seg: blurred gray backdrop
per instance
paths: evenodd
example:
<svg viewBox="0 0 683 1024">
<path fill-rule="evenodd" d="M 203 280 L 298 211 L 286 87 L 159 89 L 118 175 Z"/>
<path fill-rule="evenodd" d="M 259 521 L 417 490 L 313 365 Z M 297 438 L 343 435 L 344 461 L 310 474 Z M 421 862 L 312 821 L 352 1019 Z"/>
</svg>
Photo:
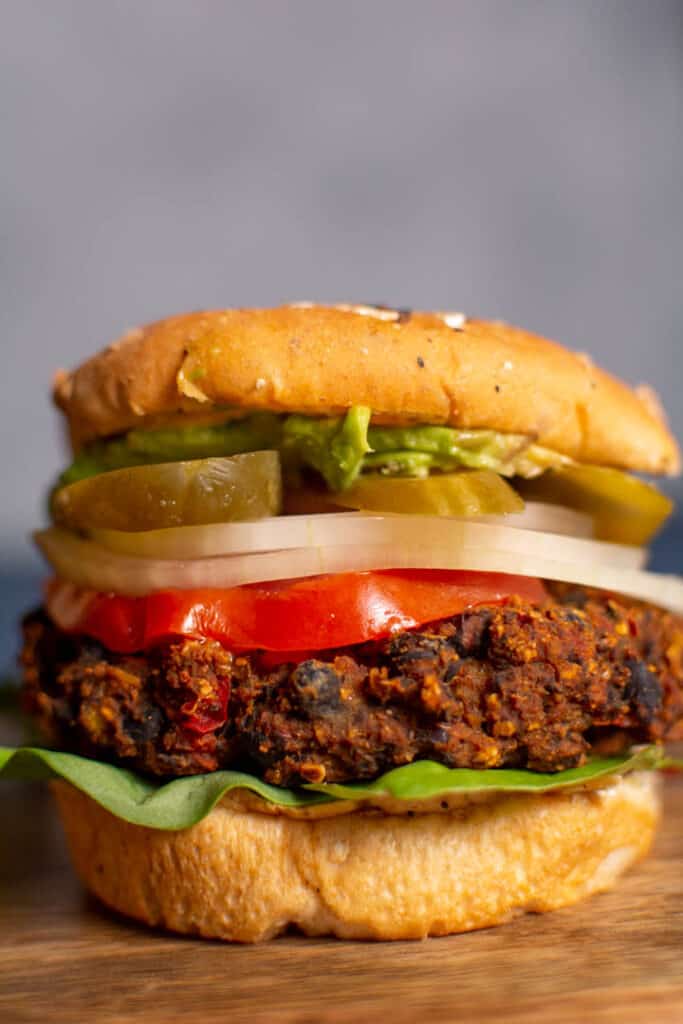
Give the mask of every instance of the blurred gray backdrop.
<svg viewBox="0 0 683 1024">
<path fill-rule="evenodd" d="M 133 324 L 182 310 L 238 304 L 272 304 L 294 298 L 367 301 L 446 308 L 508 319 L 585 350 L 632 381 L 651 381 L 660 391 L 679 435 L 683 435 L 683 286 L 683 2 L 677 0 L 241 0 L 0 0 L 0 308 L 2 348 L 0 555 L 5 570 L 4 613 L 7 620 L 35 569 L 25 532 L 41 519 L 44 488 L 66 458 L 47 395 L 53 370 L 74 364 Z"/>
</svg>

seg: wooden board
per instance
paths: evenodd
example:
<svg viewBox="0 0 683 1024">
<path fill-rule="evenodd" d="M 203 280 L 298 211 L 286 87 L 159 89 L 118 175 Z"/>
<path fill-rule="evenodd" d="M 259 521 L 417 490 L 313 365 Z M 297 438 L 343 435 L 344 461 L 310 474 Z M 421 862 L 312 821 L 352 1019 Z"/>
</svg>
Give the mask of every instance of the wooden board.
<svg viewBox="0 0 683 1024">
<path fill-rule="evenodd" d="M 0 783 L 0 1020 L 5 1024 L 48 1021 L 66 1024 L 139 1020 L 149 1024 L 174 1021 L 289 1022 L 300 1024 L 347 1024 L 358 1021 L 461 1021 L 503 1024 L 543 1022 L 683 1022 L 683 779 L 667 780 L 665 820 L 653 855 L 626 877 L 618 891 L 595 898 L 578 907 L 542 916 L 525 916 L 502 928 L 416 943 L 372 944 L 289 937 L 256 947 L 240 947 L 199 940 L 187 940 L 149 931 L 108 913 L 83 893 L 71 872 L 49 794 L 43 785 Z"/>
</svg>

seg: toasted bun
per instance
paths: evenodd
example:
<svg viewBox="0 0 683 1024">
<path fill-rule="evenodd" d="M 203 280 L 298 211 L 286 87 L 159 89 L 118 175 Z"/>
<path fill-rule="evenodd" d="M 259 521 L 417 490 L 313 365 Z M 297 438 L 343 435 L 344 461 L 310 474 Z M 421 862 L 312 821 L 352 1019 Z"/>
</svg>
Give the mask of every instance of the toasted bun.
<svg viewBox="0 0 683 1024">
<path fill-rule="evenodd" d="M 523 911 L 541 912 L 569 905 L 591 894 L 612 887 L 622 872 L 646 853 L 651 844 L 659 812 L 657 780 L 652 773 L 638 773 L 598 790 L 542 796 L 514 796 L 441 814 L 429 813 L 413 817 L 357 813 L 313 821 L 275 817 L 219 804 L 201 823 L 183 832 L 155 831 L 121 821 L 65 782 L 53 783 L 75 865 L 84 884 L 109 907 L 150 924 L 179 932 L 244 942 L 268 939 L 293 926 L 310 935 L 333 934 L 343 938 L 404 939 L 461 932 L 502 923 Z"/>
<path fill-rule="evenodd" d="M 133 331 L 72 373 L 57 374 L 54 398 L 67 417 L 74 446 L 136 427 L 152 426 L 178 414 L 198 415 L 226 405 L 233 411 L 270 410 L 320 416 L 340 414 L 356 403 L 372 407 L 374 422 L 391 424 L 424 423 L 491 429 L 535 436 L 539 442 L 578 460 L 655 473 L 678 472 L 680 454 L 653 394 L 646 389 L 635 391 L 595 367 L 588 358 L 522 330 L 499 323 L 464 319 L 458 314 L 407 313 L 372 307 L 329 307 L 305 304 L 268 309 L 238 309 L 176 316 Z"/>
</svg>

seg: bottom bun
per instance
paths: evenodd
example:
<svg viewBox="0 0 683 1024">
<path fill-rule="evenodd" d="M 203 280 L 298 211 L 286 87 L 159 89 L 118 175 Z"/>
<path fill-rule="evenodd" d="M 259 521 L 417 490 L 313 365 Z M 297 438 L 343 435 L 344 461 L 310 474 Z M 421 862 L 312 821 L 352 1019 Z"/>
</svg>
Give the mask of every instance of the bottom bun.
<svg viewBox="0 0 683 1024">
<path fill-rule="evenodd" d="M 440 814 L 406 816 L 357 813 L 313 821 L 278 817 L 219 804 L 202 822 L 182 832 L 152 830 L 121 821 L 65 782 L 53 783 L 75 866 L 84 884 L 107 906 L 149 924 L 179 932 L 243 942 L 266 940 L 293 926 L 307 934 L 359 939 L 413 939 L 477 929 L 503 923 L 522 911 L 539 912 L 570 905 L 591 894 L 610 888 L 625 869 L 646 854 L 651 844 L 659 815 L 658 781 L 653 773 L 635 773 L 600 789 L 548 795 L 514 795 Z"/>
</svg>

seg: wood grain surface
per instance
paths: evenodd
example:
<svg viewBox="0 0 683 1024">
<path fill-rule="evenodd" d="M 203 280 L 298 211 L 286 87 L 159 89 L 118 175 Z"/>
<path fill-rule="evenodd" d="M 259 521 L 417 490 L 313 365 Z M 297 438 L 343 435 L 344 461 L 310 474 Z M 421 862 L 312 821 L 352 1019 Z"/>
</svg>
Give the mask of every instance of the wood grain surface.
<svg viewBox="0 0 683 1024">
<path fill-rule="evenodd" d="M 0 783 L 0 1020 L 5 1024 L 24 1022 L 107 1022 L 139 1020 L 151 1024 L 178 1021 L 283 1022 L 337 1024 L 360 1021 L 467 1021 L 502 1024 L 545 1022 L 683 1022 L 683 779 L 667 779 L 665 819 L 653 855 L 625 878 L 619 890 L 593 899 L 577 907 L 542 916 L 523 916 L 503 928 L 415 943 L 371 944 L 289 937 L 259 946 L 243 947 L 179 938 L 147 930 L 109 913 L 84 894 L 71 872 L 63 840 L 47 788 L 40 784 Z"/>
</svg>

